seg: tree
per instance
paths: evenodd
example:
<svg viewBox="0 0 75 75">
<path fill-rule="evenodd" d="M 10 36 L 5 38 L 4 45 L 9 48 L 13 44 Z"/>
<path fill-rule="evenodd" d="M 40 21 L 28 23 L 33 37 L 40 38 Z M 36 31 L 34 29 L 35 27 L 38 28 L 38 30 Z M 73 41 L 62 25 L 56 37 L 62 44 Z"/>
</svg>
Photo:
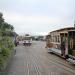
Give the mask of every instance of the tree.
<svg viewBox="0 0 75 75">
<path fill-rule="evenodd" d="M 8 24 L 8 23 L 4 21 L 3 15 L 4 14 L 0 13 L 0 70 L 3 70 L 5 67 L 5 61 L 7 64 L 7 59 L 10 58 L 10 54 L 12 53 L 12 49 L 14 48 L 14 42 L 13 42 L 11 37 L 12 35 L 10 34 L 13 34 L 14 27 L 10 24 Z"/>
<path fill-rule="evenodd" d="M 1 26 L 2 30 L 6 31 L 7 30 L 13 31 L 14 27 L 11 25 L 5 22 L 2 23 L 2 28 Z"/>
<path fill-rule="evenodd" d="M 10 24 L 8 24 L 8 23 L 4 21 L 3 15 L 4 14 L 0 13 L 0 35 L 4 36 L 7 35 L 11 35 L 11 34 L 14 29 L 14 27 Z"/>
<path fill-rule="evenodd" d="M 15 28 L 10 24 L 8 24 L 8 23 L 4 21 L 3 15 L 0 11 L 0 30 L 5 31 L 6 29 L 13 30 Z"/>
<path fill-rule="evenodd" d="M 0 11 L 0 25 L 3 21 L 4 23 L 3 15 Z"/>
<path fill-rule="evenodd" d="M 0 13 L 0 30 L 3 24 L 2 23 L 4 22 L 3 15 L 4 14 Z"/>
</svg>

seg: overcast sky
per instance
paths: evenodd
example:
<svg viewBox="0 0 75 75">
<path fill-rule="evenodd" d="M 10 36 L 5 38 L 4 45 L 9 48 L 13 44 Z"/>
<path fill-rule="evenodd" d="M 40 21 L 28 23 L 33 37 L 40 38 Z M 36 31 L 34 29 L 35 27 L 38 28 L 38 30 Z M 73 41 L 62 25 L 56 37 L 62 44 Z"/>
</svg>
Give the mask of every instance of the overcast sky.
<svg viewBox="0 0 75 75">
<path fill-rule="evenodd" d="M 75 19 L 75 0 L 0 0 L 0 12 L 2 12 L 6 22 L 10 23 L 11 24 L 15 27 L 15 30 L 16 32 L 21 34 L 22 32 L 22 34 L 26 33 L 37 34 L 46 34 L 51 31 L 65 27 L 69 27 L 74 25 L 73 24 Z"/>
</svg>

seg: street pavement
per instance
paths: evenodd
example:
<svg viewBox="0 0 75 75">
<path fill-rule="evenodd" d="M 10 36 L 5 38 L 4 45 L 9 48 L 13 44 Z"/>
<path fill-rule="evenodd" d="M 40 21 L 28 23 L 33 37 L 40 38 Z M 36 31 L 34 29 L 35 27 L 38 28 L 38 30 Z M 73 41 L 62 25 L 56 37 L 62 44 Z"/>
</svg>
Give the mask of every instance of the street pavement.
<svg viewBox="0 0 75 75">
<path fill-rule="evenodd" d="M 20 45 L 16 47 L 16 54 L 13 58 L 10 64 L 9 63 L 8 75 L 75 75 L 75 66 L 66 61 L 58 56 L 57 55 L 48 53 L 46 48 L 45 47 L 45 42 L 39 41 L 33 41 L 32 45 L 30 46 L 26 46 Z"/>
</svg>

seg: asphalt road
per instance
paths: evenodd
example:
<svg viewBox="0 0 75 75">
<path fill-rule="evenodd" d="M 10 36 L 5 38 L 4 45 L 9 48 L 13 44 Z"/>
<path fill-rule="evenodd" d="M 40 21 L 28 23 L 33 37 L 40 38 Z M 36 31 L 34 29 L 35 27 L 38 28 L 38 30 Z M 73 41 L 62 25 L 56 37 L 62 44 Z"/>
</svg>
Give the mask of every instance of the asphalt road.
<svg viewBox="0 0 75 75">
<path fill-rule="evenodd" d="M 63 59 L 54 54 L 52 54 L 48 53 L 46 49 L 45 48 L 45 42 L 36 41 L 38 42 L 34 41 L 30 47 L 28 46 L 24 46 L 20 45 L 17 47 L 16 48 L 16 56 L 14 56 L 11 62 L 11 64 L 9 64 L 9 66 L 8 75 L 75 75 L 75 66 L 73 65 L 72 65 Z"/>
</svg>

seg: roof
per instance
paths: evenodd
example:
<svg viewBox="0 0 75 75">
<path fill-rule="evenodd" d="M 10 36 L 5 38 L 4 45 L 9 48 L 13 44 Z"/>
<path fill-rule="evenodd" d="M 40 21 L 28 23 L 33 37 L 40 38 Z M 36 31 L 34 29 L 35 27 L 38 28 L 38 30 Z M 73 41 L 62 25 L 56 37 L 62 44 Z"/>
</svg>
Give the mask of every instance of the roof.
<svg viewBox="0 0 75 75">
<path fill-rule="evenodd" d="M 67 31 L 75 31 L 75 27 L 66 27 L 68 28 L 64 28 L 52 31 L 53 32 L 49 32 L 49 34 L 54 32 L 58 32 Z"/>
</svg>

